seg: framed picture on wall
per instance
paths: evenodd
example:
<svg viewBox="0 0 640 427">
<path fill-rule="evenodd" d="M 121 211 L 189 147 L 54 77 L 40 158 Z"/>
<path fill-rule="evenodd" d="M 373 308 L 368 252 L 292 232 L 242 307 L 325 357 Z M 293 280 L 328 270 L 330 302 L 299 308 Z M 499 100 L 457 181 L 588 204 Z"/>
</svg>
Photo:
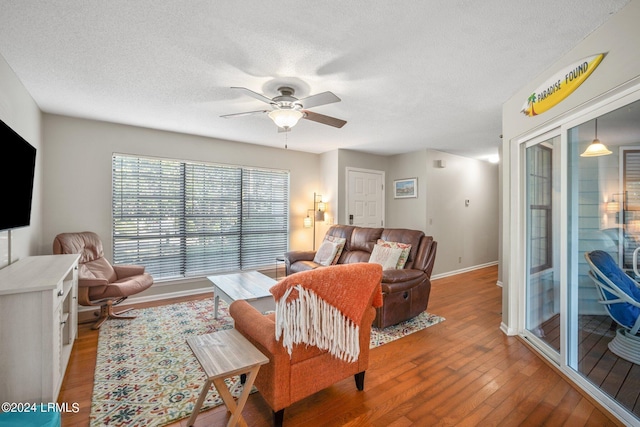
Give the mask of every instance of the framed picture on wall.
<svg viewBox="0 0 640 427">
<path fill-rule="evenodd" d="M 408 178 L 404 179 L 394 180 L 394 198 L 417 198 L 417 178 Z"/>
</svg>

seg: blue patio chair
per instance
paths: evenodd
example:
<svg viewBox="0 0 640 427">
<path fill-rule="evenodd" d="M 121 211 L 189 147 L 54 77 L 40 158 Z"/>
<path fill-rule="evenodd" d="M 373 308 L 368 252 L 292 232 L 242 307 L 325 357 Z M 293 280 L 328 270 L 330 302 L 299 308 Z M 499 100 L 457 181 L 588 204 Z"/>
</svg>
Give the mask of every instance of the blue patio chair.
<svg viewBox="0 0 640 427">
<path fill-rule="evenodd" d="M 590 267 L 589 276 L 597 287 L 600 298 L 599 303 L 603 304 L 611 318 L 621 327 L 617 329 L 615 338 L 608 344 L 609 349 L 618 356 L 636 364 L 640 364 L 640 337 L 638 333 L 640 329 L 640 286 L 626 274 L 617 264 L 610 254 L 600 249 L 585 253 L 585 257 Z"/>
</svg>

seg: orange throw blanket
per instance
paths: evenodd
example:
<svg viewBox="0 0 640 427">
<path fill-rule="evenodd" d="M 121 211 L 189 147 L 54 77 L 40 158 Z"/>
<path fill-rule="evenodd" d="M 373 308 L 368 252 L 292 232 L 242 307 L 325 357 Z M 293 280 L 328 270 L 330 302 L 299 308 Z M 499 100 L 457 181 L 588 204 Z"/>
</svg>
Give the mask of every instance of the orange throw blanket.
<svg viewBox="0 0 640 427">
<path fill-rule="evenodd" d="M 327 350 L 333 355 L 348 362 L 357 360 L 359 353 L 359 324 L 368 306 L 379 307 L 383 304 L 381 288 L 382 268 L 377 264 L 360 263 L 325 267 L 290 275 L 269 289 L 276 301 L 276 339 L 283 338 L 283 344 L 291 355 L 293 344 L 301 344 L 314 345 L 323 350 Z"/>
</svg>

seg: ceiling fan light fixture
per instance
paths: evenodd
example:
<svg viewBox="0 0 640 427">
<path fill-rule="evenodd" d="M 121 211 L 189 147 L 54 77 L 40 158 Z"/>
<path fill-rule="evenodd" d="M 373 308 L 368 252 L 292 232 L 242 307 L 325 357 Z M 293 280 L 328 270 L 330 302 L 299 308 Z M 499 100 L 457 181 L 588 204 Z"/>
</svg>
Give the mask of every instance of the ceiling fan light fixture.
<svg viewBox="0 0 640 427">
<path fill-rule="evenodd" d="M 279 109 L 271 111 L 268 115 L 274 122 L 278 127 L 285 129 L 291 128 L 297 124 L 300 119 L 304 116 L 304 113 L 299 110 L 295 109 Z"/>
</svg>

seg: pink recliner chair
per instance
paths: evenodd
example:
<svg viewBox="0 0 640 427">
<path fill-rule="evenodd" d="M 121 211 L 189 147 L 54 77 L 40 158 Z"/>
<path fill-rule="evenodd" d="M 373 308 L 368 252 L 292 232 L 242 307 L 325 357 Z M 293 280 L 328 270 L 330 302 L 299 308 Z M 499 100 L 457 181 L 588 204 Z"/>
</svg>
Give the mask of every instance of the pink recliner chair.
<svg viewBox="0 0 640 427">
<path fill-rule="evenodd" d="M 101 310 L 98 319 L 92 328 L 97 329 L 109 318 L 131 319 L 136 317 L 120 315 L 130 309 L 115 313 L 112 308 L 123 301 L 129 296 L 143 291 L 153 285 L 153 279 L 151 275 L 144 272 L 145 267 L 136 265 L 111 265 L 104 256 L 102 243 L 98 235 L 92 232 L 80 232 L 76 233 L 63 233 L 56 236 L 53 243 L 53 254 L 80 254 L 78 280 L 78 303 L 85 306 L 100 306 Z"/>
</svg>

